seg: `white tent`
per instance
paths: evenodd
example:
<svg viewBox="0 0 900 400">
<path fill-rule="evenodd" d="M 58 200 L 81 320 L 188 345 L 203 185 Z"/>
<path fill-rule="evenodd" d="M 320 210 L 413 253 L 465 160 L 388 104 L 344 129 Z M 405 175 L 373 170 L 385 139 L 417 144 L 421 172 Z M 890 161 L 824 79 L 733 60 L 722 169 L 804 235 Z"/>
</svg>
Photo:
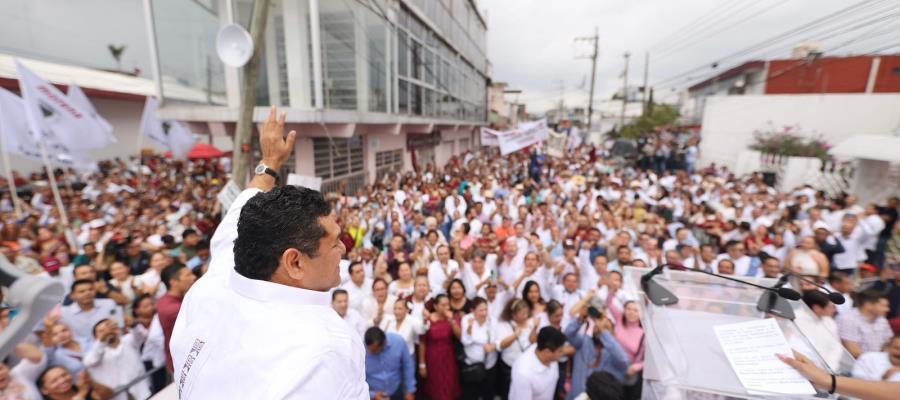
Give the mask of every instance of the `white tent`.
<svg viewBox="0 0 900 400">
<path fill-rule="evenodd" d="M 855 135 L 837 145 L 831 149 L 830 154 L 839 158 L 846 159 L 865 159 L 883 161 L 894 163 L 900 163 L 900 137 L 880 135 Z"/>
</svg>

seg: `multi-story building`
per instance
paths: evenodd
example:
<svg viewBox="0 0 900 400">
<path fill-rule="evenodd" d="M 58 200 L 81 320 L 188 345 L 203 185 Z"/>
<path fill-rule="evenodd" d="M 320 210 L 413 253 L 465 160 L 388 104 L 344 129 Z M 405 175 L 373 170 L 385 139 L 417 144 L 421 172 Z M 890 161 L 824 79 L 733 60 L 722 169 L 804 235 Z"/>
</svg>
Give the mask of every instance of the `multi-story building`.
<svg viewBox="0 0 900 400">
<path fill-rule="evenodd" d="M 381 178 L 388 171 L 445 163 L 449 158 L 475 147 L 475 128 L 488 123 L 487 90 L 489 64 L 486 54 L 486 24 L 474 0 L 274 0 L 270 6 L 265 35 L 263 76 L 258 91 L 255 122 L 262 122 L 270 104 L 279 105 L 287 114 L 287 128 L 299 132 L 295 159 L 282 171 L 323 178 L 323 190 L 331 190 L 345 183 L 347 191 Z M 225 101 L 202 105 L 179 102 L 166 102 L 160 114 L 173 119 L 205 123 L 211 134 L 233 134 L 240 98 L 238 71 L 216 61 L 212 39 L 219 28 L 234 21 L 248 28 L 252 6 L 251 0 L 207 0 L 208 7 L 200 7 L 205 2 L 155 2 L 153 10 L 159 62 L 162 68 L 162 98 L 166 100 L 169 81 L 191 82 L 191 86 L 206 87 Z M 184 35 L 208 38 L 197 51 L 176 53 L 184 45 L 183 36 L 170 35 L 169 29 L 198 30 Z M 172 22 L 187 18 L 193 28 L 176 27 Z"/>
<path fill-rule="evenodd" d="M 287 127 L 299 133 L 294 159 L 282 171 L 323 178 L 323 190 L 331 190 L 346 181 L 349 190 L 380 178 L 389 171 L 444 163 L 451 157 L 476 146 L 475 128 L 488 123 L 487 89 L 490 67 L 486 54 L 486 23 L 474 0 L 271 0 L 263 46 L 262 77 L 256 91 L 255 122 L 262 122 L 271 104 L 287 112 Z M 152 0 L 55 2 L 9 1 L 0 17 L 0 86 L 18 90 L 12 59 L 19 58 L 47 80 L 60 86 L 75 83 L 84 88 L 102 115 L 112 122 L 120 144 L 97 157 L 134 154 L 143 98 L 152 94 L 162 99 L 161 117 L 188 122 L 194 134 L 209 136 L 213 143 L 228 144 L 234 132 L 240 105 L 240 70 L 223 65 L 215 51 L 216 34 L 225 24 L 239 23 L 249 30 L 253 0 Z M 107 48 L 126 45 L 117 59 Z"/>
</svg>

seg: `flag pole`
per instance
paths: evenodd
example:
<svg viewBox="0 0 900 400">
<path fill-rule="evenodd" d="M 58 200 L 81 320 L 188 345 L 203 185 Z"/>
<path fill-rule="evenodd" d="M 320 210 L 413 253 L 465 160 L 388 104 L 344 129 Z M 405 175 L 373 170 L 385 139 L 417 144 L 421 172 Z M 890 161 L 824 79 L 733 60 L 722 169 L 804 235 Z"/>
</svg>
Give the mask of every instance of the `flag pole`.
<svg viewBox="0 0 900 400">
<path fill-rule="evenodd" d="M 137 174 L 138 176 L 138 192 L 142 192 L 143 180 L 143 163 L 142 150 L 144 134 L 143 129 L 144 123 L 142 114 L 141 128 L 137 142 L 138 149 L 137 147 L 138 161 L 139 161 Z"/>
<path fill-rule="evenodd" d="M 61 221 L 64 227 L 64 233 L 70 249 L 76 249 L 77 247 L 72 233 L 70 224 L 66 210 L 62 200 L 56 180 L 55 175 L 48 156 L 45 144 L 43 140 L 38 140 L 41 150 L 44 165 L 55 201 L 60 214 Z"/>
<path fill-rule="evenodd" d="M 7 182 L 16 215 L 16 218 L 21 219 L 23 215 L 21 201 L 18 196 L 16 187 L 9 159 L 9 155 L 6 149 L 5 136 L 0 134 L 0 152 L 2 152 L 4 166 L 7 176 Z"/>
</svg>

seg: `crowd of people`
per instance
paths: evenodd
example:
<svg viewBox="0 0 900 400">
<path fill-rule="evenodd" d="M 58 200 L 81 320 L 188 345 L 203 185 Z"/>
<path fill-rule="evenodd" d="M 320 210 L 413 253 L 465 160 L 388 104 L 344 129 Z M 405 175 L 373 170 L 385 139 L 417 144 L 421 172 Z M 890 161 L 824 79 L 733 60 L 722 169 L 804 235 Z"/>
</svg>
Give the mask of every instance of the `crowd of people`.
<svg viewBox="0 0 900 400">
<path fill-rule="evenodd" d="M 722 168 L 696 169 L 696 137 L 661 133 L 641 147 L 656 149 L 634 165 L 614 166 L 603 149 L 581 144 L 562 159 L 547 157 L 532 149 L 500 157 L 496 148 L 485 148 L 452 157 L 446 165 L 391 172 L 356 193 L 326 193 L 342 230 L 340 240 L 347 251 L 341 264 L 341 285 L 331 292 L 332 307 L 359 335 L 366 348 L 366 378 L 372 399 L 640 399 L 646 342 L 641 320 L 642 301 L 624 291 L 624 267 L 651 268 L 668 263 L 727 275 L 776 278 L 787 273 L 803 275 L 848 298 L 838 309 L 814 286 L 800 287 L 822 334 L 810 339 L 839 358 L 845 349 L 858 360 L 852 374 L 868 379 L 900 381 L 900 229 L 897 197 L 881 205 L 859 204 L 854 195 L 831 196 L 807 186 L 782 193 L 765 184 L 758 174 L 738 178 Z M 31 192 L 23 195 L 22 214 L 17 214 L 8 192 L 0 201 L 3 217 L 0 241 L 4 256 L 23 272 L 56 278 L 69 290 L 65 300 L 0 367 L 0 398 L 46 399 L 145 399 L 171 381 L 172 363 L 167 347 L 183 296 L 205 272 L 210 258 L 209 241 L 224 211 L 216 196 L 227 180 L 227 168 L 214 160 L 182 162 L 146 156 L 143 163 L 120 160 L 100 163 L 98 172 L 84 175 L 64 171 L 58 178 L 70 225 L 64 227 L 44 177 L 37 174 L 16 183 Z M 0 326 L 6 326 L 17 310 L 4 306 Z M 681 145 L 677 160 L 664 151 L 673 143 Z"/>
</svg>

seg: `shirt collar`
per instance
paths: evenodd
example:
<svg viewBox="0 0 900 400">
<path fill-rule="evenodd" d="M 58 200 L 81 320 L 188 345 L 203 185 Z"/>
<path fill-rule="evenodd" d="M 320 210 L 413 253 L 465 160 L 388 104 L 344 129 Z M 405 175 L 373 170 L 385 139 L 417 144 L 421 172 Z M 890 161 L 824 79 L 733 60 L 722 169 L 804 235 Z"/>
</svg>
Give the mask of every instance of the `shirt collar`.
<svg viewBox="0 0 900 400">
<path fill-rule="evenodd" d="M 263 302 L 285 303 L 299 305 L 329 306 L 331 299 L 330 292 L 322 292 L 299 288 L 266 281 L 251 279 L 244 277 L 233 270 L 230 272 L 229 283 L 232 289 L 237 293 L 243 296 Z"/>
</svg>

